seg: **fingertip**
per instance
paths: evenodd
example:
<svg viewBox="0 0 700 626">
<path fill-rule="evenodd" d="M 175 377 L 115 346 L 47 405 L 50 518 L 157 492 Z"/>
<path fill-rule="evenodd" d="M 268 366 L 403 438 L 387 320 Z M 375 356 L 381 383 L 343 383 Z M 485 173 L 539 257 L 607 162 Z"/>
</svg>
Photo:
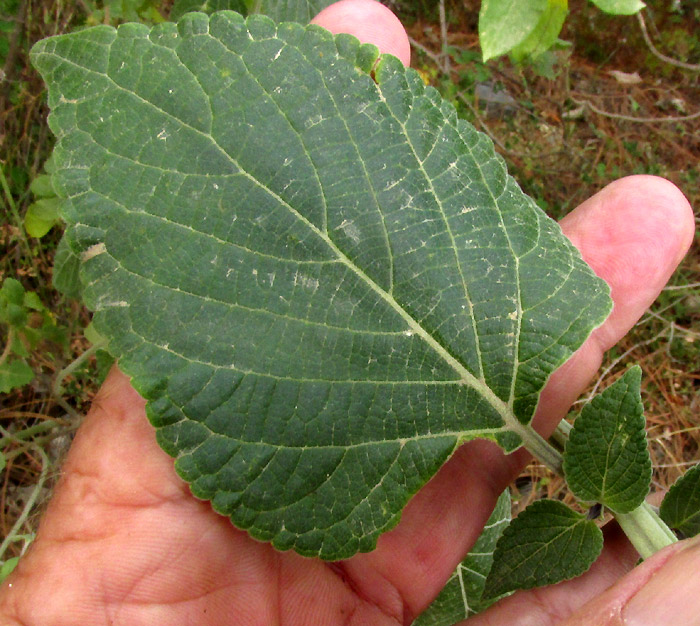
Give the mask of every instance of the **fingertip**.
<svg viewBox="0 0 700 626">
<path fill-rule="evenodd" d="M 345 33 L 352 34 L 364 43 L 371 43 L 377 46 L 382 53 L 392 54 L 401 60 L 407 67 L 410 63 L 410 44 L 406 32 L 401 23 L 394 13 L 385 6 L 374 0 L 342 0 L 329 6 L 323 10 L 313 19 L 312 23 L 322 26 L 334 33 Z"/>
<path fill-rule="evenodd" d="M 659 294 L 691 245 L 695 229 L 694 216 L 687 199 L 674 184 L 662 178 L 645 175 L 637 175 L 621 179 L 610 184 L 575 210 L 561 221 L 562 230 L 572 241 L 595 272 L 610 284 L 615 308 L 610 318 L 597 334 L 604 350 L 615 343 L 638 319 Z"/>
</svg>

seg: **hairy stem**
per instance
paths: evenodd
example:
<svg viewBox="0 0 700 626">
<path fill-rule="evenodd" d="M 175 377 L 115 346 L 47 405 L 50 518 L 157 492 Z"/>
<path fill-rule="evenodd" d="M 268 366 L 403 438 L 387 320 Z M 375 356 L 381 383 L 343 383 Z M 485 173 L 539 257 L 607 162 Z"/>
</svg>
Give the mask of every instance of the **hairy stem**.
<svg viewBox="0 0 700 626">
<path fill-rule="evenodd" d="M 525 448 L 538 460 L 555 473 L 563 476 L 563 456 L 561 452 L 540 435 L 532 427 L 525 427 L 522 432 L 518 432 L 523 441 Z"/>
<path fill-rule="evenodd" d="M 662 548 L 678 541 L 675 535 L 663 521 L 649 504 L 645 502 L 630 513 L 624 514 L 615 513 L 615 517 L 621 527 L 643 559 L 647 558 Z"/>
</svg>

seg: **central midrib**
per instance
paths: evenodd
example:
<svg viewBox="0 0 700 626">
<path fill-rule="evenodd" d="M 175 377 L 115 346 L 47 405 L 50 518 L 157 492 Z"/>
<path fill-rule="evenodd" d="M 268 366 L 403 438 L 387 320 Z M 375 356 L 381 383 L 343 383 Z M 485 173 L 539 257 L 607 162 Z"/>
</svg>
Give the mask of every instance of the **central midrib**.
<svg viewBox="0 0 700 626">
<path fill-rule="evenodd" d="M 475 389 L 492 407 L 500 416 L 508 430 L 527 440 L 531 430 L 517 419 L 508 404 L 499 398 L 484 381 L 477 378 L 454 356 L 428 332 L 388 293 L 360 268 L 354 264 L 326 233 L 324 233 L 280 196 L 239 165 L 223 148 L 212 135 L 193 126 L 158 107 L 138 94 L 119 85 L 108 75 L 86 67 L 60 56 L 63 61 L 76 66 L 87 72 L 103 76 L 111 82 L 116 90 L 122 91 L 138 99 L 148 106 L 209 140 L 218 151 L 235 166 L 237 170 L 292 214 L 327 245 L 340 262 L 344 264 L 352 271 L 400 316 L 411 330 L 433 349 L 437 355 L 457 373 L 462 383 Z M 436 202 L 440 204 L 439 199 L 435 198 Z"/>
</svg>

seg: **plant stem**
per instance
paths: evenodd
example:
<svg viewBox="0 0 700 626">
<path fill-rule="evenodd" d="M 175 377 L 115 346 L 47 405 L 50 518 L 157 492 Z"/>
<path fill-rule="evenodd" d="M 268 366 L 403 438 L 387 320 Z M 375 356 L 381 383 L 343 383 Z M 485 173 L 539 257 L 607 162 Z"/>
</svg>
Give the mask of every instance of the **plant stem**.
<svg viewBox="0 0 700 626">
<path fill-rule="evenodd" d="M 562 419 L 550 437 L 550 440 L 556 448 L 562 451 L 564 450 L 573 426 L 564 419 Z"/>
<path fill-rule="evenodd" d="M 25 234 L 24 229 L 23 221 L 20 215 L 17 207 L 14 201 L 10 187 L 4 173 L 3 167 L 0 166 L 0 184 L 6 198 L 7 206 L 9 207 L 12 218 L 14 222 L 14 225 L 17 230 L 17 237 L 21 244 L 25 249 L 28 256 L 27 258 L 32 258 L 32 252 Z"/>
<path fill-rule="evenodd" d="M 644 560 L 659 550 L 679 540 L 648 503 L 645 502 L 630 513 L 624 514 L 615 513 L 615 517 L 623 530 Z"/>
<path fill-rule="evenodd" d="M 0 546 L 0 560 L 3 560 L 4 554 L 10 544 L 14 541 L 34 506 L 42 490 L 48 474 L 50 462 L 47 455 L 40 446 L 33 447 L 41 457 L 42 465 L 41 473 L 33 490 L 26 502 L 22 512 Z M 11 437 L 9 433 L 0 427 L 0 431 L 4 431 L 3 435 Z"/>
<path fill-rule="evenodd" d="M 87 359 L 98 350 L 102 348 L 106 345 L 107 341 L 100 341 L 91 346 L 59 372 L 57 374 L 51 388 L 51 395 L 62 408 L 75 420 L 80 421 L 80 415 L 62 399 L 63 390 L 62 382 L 70 375 Z"/>
<path fill-rule="evenodd" d="M 4 436 L 0 438 L 0 449 L 2 449 L 6 446 L 8 441 L 21 441 L 26 440 L 37 434 L 50 430 L 60 424 L 52 419 L 48 419 L 33 425 L 17 432 L 11 434 L 11 437 Z"/>
<path fill-rule="evenodd" d="M 560 451 L 558 450 L 532 428 L 527 426 L 522 432 L 518 432 L 523 441 L 525 448 L 536 458 L 556 474 L 563 476 L 563 457 Z"/>
</svg>

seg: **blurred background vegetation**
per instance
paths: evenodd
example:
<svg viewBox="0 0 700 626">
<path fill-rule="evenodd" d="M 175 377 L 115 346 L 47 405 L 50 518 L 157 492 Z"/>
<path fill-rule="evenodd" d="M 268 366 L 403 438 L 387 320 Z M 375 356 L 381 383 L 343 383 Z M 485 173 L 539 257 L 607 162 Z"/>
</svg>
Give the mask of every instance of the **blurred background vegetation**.
<svg viewBox="0 0 700 626">
<path fill-rule="evenodd" d="M 558 219 L 615 178 L 635 173 L 664 176 L 678 185 L 699 213 L 700 207 L 700 6 L 696 0 L 649 0 L 640 16 L 608 16 L 585 0 L 571 0 L 560 43 L 537 58 L 518 64 L 506 56 L 483 63 L 478 38 L 479 0 L 385 0 L 405 23 L 413 44 L 413 66 L 476 127 L 490 135 L 520 185 L 553 217 Z M 43 84 L 27 60 L 31 44 L 44 37 L 95 24 L 137 21 L 152 24 L 170 18 L 173 0 L 0 0 L 0 179 L 3 216 L 0 227 L 0 441 L 0 580 L 33 539 L 39 516 L 60 470 L 61 461 L 110 361 L 85 337 L 91 314 L 77 301 L 60 294 L 52 285 L 53 260 L 61 233 L 51 193 L 41 177 L 54 140 L 46 125 L 47 106 Z M 623 341 L 608 354 L 601 375 L 590 388 L 608 383 L 629 364 L 638 363 L 644 369 L 643 390 L 657 489 L 663 490 L 700 457 L 700 257 L 696 243 L 658 300 Z M 561 481 L 533 463 L 515 484 L 513 492 L 518 509 L 541 495 L 564 498 Z"/>
</svg>

